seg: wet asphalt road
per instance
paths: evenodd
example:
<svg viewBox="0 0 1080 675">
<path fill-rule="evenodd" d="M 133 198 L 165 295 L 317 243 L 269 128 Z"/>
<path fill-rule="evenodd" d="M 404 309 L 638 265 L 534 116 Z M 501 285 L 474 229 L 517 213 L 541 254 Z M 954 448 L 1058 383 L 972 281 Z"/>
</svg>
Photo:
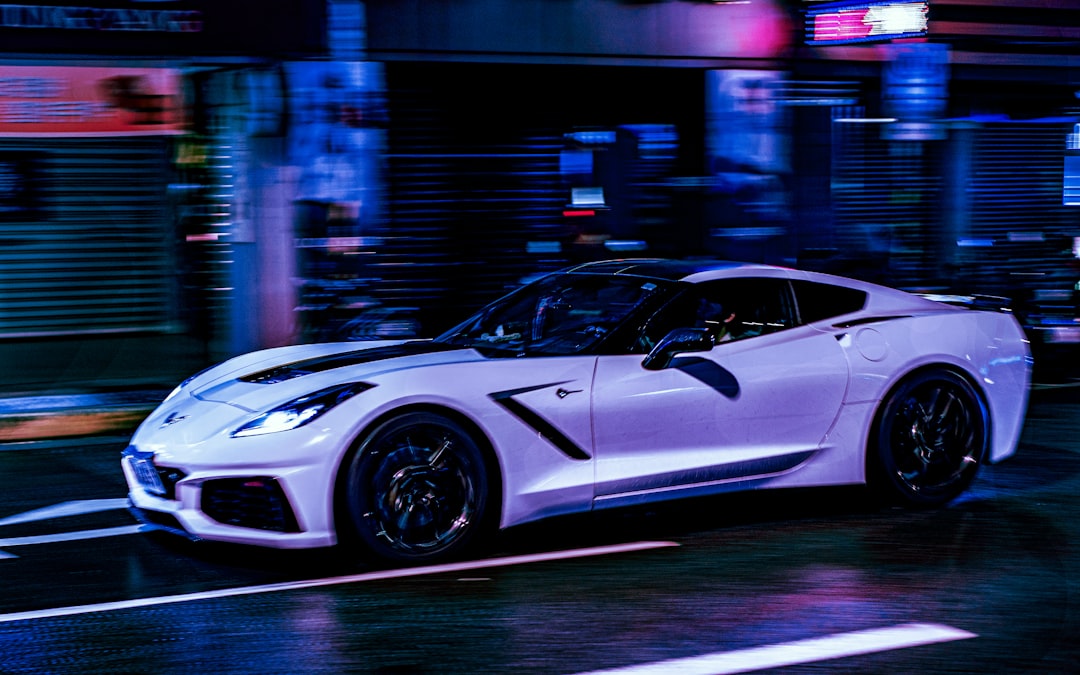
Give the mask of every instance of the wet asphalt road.
<svg viewBox="0 0 1080 675">
<path fill-rule="evenodd" d="M 0 673 L 569 673 L 667 663 L 659 672 L 721 672 L 719 664 L 739 663 L 743 671 L 763 669 L 779 648 L 818 638 L 795 664 L 769 671 L 791 673 L 1076 673 L 1080 665 L 1080 388 L 1065 386 L 1035 390 L 1020 451 L 1008 462 L 984 469 L 970 494 L 945 509 L 924 512 L 877 508 L 859 489 L 814 490 L 729 496 L 650 509 L 566 519 L 520 529 L 502 537 L 489 557 L 522 556 L 644 541 L 665 545 L 636 551 L 453 570 L 394 578 L 375 574 L 334 551 L 279 552 L 196 544 L 134 531 L 134 520 L 121 508 L 125 490 L 117 461 L 125 439 L 91 439 L 65 444 L 24 446 L 0 451 Z M 951 630 L 939 642 L 870 648 L 881 632 L 909 628 Z M 865 646 L 866 655 L 831 650 L 836 640 Z M 330 578 L 324 585 L 263 586 Z M 668 663 L 689 656 L 714 660 Z"/>
</svg>

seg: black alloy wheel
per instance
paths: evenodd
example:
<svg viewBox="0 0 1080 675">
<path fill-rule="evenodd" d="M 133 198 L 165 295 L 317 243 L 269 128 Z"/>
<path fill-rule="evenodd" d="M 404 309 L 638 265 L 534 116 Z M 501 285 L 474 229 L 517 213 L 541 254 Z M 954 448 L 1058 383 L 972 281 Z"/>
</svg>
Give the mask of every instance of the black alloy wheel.
<svg viewBox="0 0 1080 675">
<path fill-rule="evenodd" d="M 348 467 L 345 497 L 354 533 L 368 553 L 379 561 L 401 564 L 435 563 L 458 556 L 467 549 L 487 523 L 489 479 L 482 451 L 470 434 L 458 423 L 441 415 L 425 412 L 412 412 L 393 418 L 377 427 L 361 445 Z"/>
<path fill-rule="evenodd" d="M 918 373 L 902 381 L 889 395 L 876 420 L 872 434 L 870 477 L 890 496 L 907 506 L 922 507 L 940 506 L 956 498 L 969 487 L 986 455 L 988 444 L 989 415 L 982 398 L 969 381 L 952 371 L 934 370 Z"/>
</svg>

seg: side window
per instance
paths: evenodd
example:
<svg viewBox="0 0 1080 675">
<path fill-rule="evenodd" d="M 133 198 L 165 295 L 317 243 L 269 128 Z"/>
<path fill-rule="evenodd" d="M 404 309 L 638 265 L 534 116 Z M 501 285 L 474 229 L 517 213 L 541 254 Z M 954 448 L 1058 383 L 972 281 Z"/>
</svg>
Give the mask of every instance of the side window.
<svg viewBox="0 0 1080 675">
<path fill-rule="evenodd" d="M 743 339 L 769 334 L 792 327 L 794 323 L 787 280 L 771 278 L 742 278 L 703 283 L 703 290 L 708 298 L 718 301 L 721 305 L 721 311 L 712 317 L 712 326 L 719 322 L 715 335 L 718 342 Z"/>
<path fill-rule="evenodd" d="M 794 325 L 787 280 L 767 278 L 740 278 L 705 282 L 689 288 L 653 316 L 646 325 L 635 351 L 646 352 L 670 330 L 681 327 L 707 327 L 716 343 L 745 339 L 779 331 Z"/>
<path fill-rule="evenodd" d="M 631 353 L 648 353 L 667 333 L 676 328 L 697 326 L 697 310 L 701 299 L 696 288 L 691 287 L 682 292 L 663 306 L 650 318 L 646 321 L 635 343 L 631 348 Z"/>
<path fill-rule="evenodd" d="M 798 308 L 799 319 L 802 324 L 810 323 L 858 311 L 865 306 L 867 294 L 863 291 L 830 284 L 795 279 L 792 283 Z"/>
</svg>

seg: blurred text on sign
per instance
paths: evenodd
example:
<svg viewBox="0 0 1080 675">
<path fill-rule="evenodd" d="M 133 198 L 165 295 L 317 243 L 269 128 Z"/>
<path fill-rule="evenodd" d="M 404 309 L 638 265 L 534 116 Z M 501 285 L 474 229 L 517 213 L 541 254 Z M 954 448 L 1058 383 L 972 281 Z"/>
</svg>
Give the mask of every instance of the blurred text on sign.
<svg viewBox="0 0 1080 675">
<path fill-rule="evenodd" d="M 180 72 L 172 69 L 106 67 L 17 66 L 1 66 L 0 71 L 0 137 L 53 136 L 110 136 L 179 134 L 184 131 Z"/>
</svg>

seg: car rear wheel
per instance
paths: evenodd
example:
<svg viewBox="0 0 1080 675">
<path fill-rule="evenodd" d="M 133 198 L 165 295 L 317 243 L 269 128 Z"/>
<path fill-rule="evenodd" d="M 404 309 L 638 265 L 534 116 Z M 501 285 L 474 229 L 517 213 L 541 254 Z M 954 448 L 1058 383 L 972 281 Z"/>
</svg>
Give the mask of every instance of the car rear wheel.
<svg viewBox="0 0 1080 675">
<path fill-rule="evenodd" d="M 436 562 L 458 556 L 472 544 L 487 520 L 489 479 L 482 451 L 468 431 L 449 417 L 427 412 L 411 412 L 391 419 L 381 424 L 364 440 L 348 466 L 345 496 L 352 532 L 369 554 L 382 562 L 413 564 Z"/>
<path fill-rule="evenodd" d="M 970 486 L 985 456 L 988 444 L 988 413 L 981 397 L 969 381 L 953 372 L 944 369 L 918 373 L 902 381 L 888 396 L 877 417 L 872 434 L 870 477 L 890 500 L 909 506 L 930 507 L 945 504 L 958 496 Z"/>
</svg>

